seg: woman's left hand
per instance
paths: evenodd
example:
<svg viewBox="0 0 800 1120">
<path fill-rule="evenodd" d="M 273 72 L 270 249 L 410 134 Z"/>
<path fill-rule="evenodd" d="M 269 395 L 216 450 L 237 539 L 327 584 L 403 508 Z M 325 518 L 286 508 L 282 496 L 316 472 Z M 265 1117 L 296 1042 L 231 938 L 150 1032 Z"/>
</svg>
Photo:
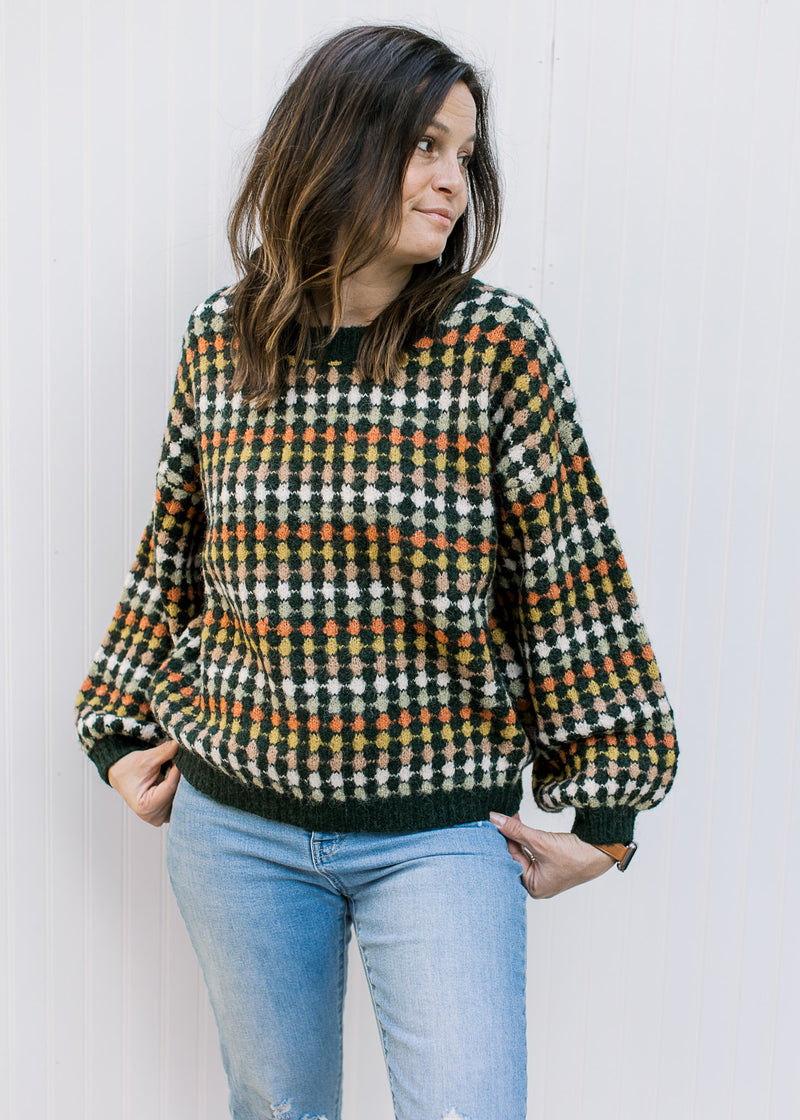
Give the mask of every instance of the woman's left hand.
<svg viewBox="0 0 800 1120">
<path fill-rule="evenodd" d="M 518 813 L 509 818 L 493 812 L 490 817 L 506 840 L 509 852 L 522 868 L 522 882 L 533 899 L 547 899 L 570 888 L 598 877 L 615 865 L 615 861 L 608 855 L 570 833 L 557 833 L 530 828 L 521 821 Z"/>
</svg>

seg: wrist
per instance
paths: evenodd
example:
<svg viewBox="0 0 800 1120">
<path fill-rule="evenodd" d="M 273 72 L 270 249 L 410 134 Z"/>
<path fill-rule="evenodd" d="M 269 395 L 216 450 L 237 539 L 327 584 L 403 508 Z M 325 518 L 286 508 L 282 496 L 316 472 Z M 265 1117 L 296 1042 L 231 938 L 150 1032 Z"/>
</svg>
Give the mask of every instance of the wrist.
<svg viewBox="0 0 800 1120">
<path fill-rule="evenodd" d="M 89 757 L 96 766 L 101 777 L 107 784 L 112 785 L 109 775 L 111 768 L 120 760 L 135 751 L 145 749 L 147 745 L 137 738 L 121 736 L 109 736 L 101 740 L 92 747 Z"/>
<path fill-rule="evenodd" d="M 617 843 L 608 845 L 606 844 L 593 844 L 592 846 L 603 853 L 614 861 L 620 871 L 625 871 L 630 863 L 637 849 L 637 845 L 633 840 L 626 844 Z"/>
</svg>

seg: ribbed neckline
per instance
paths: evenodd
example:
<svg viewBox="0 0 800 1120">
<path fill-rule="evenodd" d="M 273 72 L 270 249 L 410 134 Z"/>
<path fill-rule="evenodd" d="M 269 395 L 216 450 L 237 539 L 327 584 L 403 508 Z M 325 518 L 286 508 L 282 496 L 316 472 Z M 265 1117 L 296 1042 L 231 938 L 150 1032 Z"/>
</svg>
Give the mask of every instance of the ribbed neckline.
<svg viewBox="0 0 800 1120">
<path fill-rule="evenodd" d="M 329 361 L 340 361 L 348 363 L 354 363 L 356 358 L 361 340 L 368 328 L 367 326 L 344 326 L 339 328 L 336 334 L 324 350 L 324 360 Z M 314 336 L 321 340 L 325 335 L 325 329 L 314 329 Z"/>
</svg>

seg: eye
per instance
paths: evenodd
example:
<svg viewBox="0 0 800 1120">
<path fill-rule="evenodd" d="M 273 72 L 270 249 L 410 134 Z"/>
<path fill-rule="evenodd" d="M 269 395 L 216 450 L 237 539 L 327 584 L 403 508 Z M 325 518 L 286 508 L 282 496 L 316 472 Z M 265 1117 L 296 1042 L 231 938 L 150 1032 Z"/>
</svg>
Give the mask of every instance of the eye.
<svg viewBox="0 0 800 1120">
<path fill-rule="evenodd" d="M 434 142 L 433 138 L 425 136 L 420 139 L 417 144 L 417 148 L 427 154 L 430 154 L 433 150 L 434 146 Z"/>
<path fill-rule="evenodd" d="M 459 156 L 459 162 L 463 168 L 467 168 L 472 158 L 473 153 L 464 153 Z"/>
</svg>

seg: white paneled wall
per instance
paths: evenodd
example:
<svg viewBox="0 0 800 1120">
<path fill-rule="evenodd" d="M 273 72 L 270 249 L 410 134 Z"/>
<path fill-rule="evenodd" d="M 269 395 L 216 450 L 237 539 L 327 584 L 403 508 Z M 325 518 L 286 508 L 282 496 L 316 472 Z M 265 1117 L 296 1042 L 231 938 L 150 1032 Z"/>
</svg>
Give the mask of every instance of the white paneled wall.
<svg viewBox="0 0 800 1120">
<path fill-rule="evenodd" d="M 530 909 L 529 1034 L 530 1120 L 788 1119 L 800 1114 L 795 1069 L 800 901 L 791 846 L 800 828 L 800 604 L 797 464 L 800 369 L 800 7 L 792 0 L 507 0 L 486 3 L 224 0 L 8 0 L 0 24 L 0 362 L 2 765 L 0 976 L 0 1119 L 5 1120 L 210 1120 L 226 1115 L 224 1082 L 205 992 L 165 878 L 162 834 L 134 819 L 78 752 L 71 716 L 75 692 L 110 619 L 152 500 L 153 474 L 184 324 L 195 303 L 232 277 L 223 230 L 241 159 L 298 54 L 312 38 L 356 21 L 408 22 L 431 28 L 492 70 L 508 197 L 505 238 L 483 277 L 535 299 L 559 339 L 678 719 L 682 756 L 675 792 L 637 827 L 642 851 L 632 868 Z M 369 1000 L 354 956 L 347 1009 L 345 1120 L 391 1120 L 391 1106 Z"/>
</svg>

